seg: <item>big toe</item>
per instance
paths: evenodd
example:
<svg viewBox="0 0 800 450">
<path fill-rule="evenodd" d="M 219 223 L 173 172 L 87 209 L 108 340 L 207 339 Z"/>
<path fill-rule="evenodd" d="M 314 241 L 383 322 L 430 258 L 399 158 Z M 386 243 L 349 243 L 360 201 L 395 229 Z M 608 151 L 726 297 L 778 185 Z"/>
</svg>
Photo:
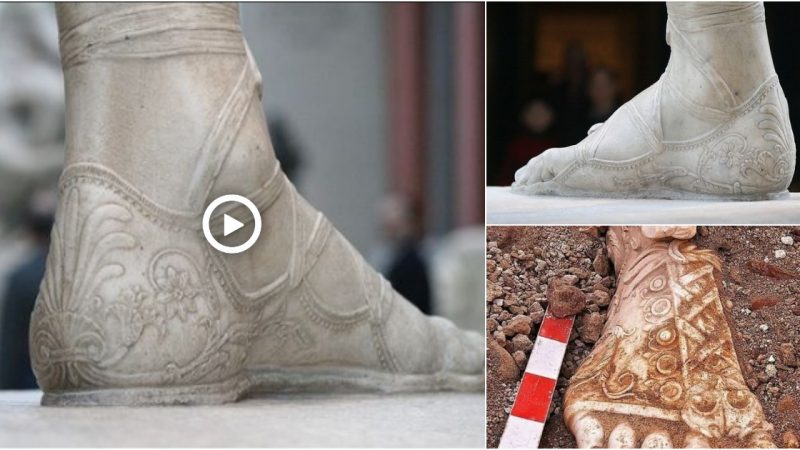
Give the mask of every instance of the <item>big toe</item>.
<svg viewBox="0 0 800 450">
<path fill-rule="evenodd" d="M 515 176 L 515 185 L 528 185 L 551 180 L 557 176 L 563 168 L 565 160 L 568 160 L 573 152 L 573 147 L 565 148 L 552 148 L 533 158 L 524 166 L 516 171 Z"/>
</svg>

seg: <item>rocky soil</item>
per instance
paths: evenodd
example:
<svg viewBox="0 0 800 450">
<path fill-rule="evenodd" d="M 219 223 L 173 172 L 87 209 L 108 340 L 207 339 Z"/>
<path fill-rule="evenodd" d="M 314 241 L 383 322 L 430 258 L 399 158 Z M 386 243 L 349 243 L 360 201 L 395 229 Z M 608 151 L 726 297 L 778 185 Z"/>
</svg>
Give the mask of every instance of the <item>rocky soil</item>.
<svg viewBox="0 0 800 450">
<path fill-rule="evenodd" d="M 577 311 L 578 317 L 568 347 L 540 447 L 555 448 L 575 448 L 575 441 L 564 424 L 561 413 L 563 394 L 570 378 L 597 340 L 605 320 L 607 307 L 616 287 L 613 271 L 606 256 L 604 229 L 591 227 L 487 227 L 487 447 L 497 446 L 548 301 L 554 310 L 567 314 Z M 714 249 L 723 258 L 722 295 L 733 303 L 730 317 L 737 353 L 749 386 L 759 398 L 771 423 L 775 426 L 774 439 L 778 447 L 797 447 L 800 433 L 800 273 L 800 229 L 783 227 L 700 227 L 695 241 L 702 247 Z"/>
</svg>

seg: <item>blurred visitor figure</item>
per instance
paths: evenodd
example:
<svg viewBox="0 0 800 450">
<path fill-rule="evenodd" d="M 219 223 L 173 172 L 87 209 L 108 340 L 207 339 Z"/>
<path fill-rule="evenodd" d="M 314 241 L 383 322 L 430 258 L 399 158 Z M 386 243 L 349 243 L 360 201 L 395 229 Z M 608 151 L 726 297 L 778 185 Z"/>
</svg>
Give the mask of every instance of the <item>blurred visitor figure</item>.
<svg viewBox="0 0 800 450">
<path fill-rule="evenodd" d="M 387 243 L 384 247 L 373 253 L 373 259 L 380 270 L 395 289 L 424 313 L 433 314 L 433 307 L 428 265 L 422 251 L 421 238 L 422 233 L 421 218 L 417 208 L 407 196 L 396 193 L 391 193 L 379 204 L 379 213 L 382 230 Z"/>
<path fill-rule="evenodd" d="M 38 191 L 32 196 L 26 215 L 26 227 L 33 242 L 32 251 L 28 258 L 10 272 L 4 295 L 0 299 L 0 362 L 0 389 L 34 389 L 38 388 L 31 366 L 28 346 L 30 318 L 45 269 L 45 263 L 49 245 L 49 238 L 54 218 L 55 206 L 57 201 L 55 192 L 49 191 Z"/>
<path fill-rule="evenodd" d="M 584 132 L 584 136 L 592 125 L 604 122 L 618 109 L 621 103 L 615 75 L 608 69 L 604 67 L 599 67 L 594 69 L 590 77 L 587 92 L 590 102 L 587 112 Z"/>
<path fill-rule="evenodd" d="M 304 163 L 303 156 L 303 151 L 289 122 L 281 112 L 272 111 L 267 115 L 268 127 L 275 155 L 288 179 L 296 184 L 300 182 L 298 178 Z"/>
<path fill-rule="evenodd" d="M 583 126 L 589 102 L 587 95 L 587 81 L 589 77 L 589 69 L 588 58 L 585 48 L 578 42 L 573 41 L 568 44 L 564 51 L 562 72 L 554 82 L 555 88 L 555 109 L 559 118 L 558 129 L 558 146 L 570 145 L 584 138 L 586 134 L 586 130 Z"/>
<path fill-rule="evenodd" d="M 524 104 L 520 114 L 520 131 L 510 143 L 503 162 L 499 182 L 503 186 L 510 185 L 514 180 L 514 173 L 518 168 L 523 166 L 532 158 L 546 150 L 556 146 L 557 142 L 553 133 L 555 117 L 552 107 L 544 99 L 534 98 Z"/>
</svg>

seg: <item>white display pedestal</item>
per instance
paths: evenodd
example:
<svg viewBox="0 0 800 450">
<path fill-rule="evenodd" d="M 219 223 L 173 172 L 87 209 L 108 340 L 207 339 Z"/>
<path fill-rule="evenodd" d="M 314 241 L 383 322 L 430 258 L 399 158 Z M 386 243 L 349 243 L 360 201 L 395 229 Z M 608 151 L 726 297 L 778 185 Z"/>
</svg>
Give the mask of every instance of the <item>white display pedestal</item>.
<svg viewBox="0 0 800 450">
<path fill-rule="evenodd" d="M 266 447 L 485 447 L 484 395 L 480 393 L 432 393 L 392 395 L 353 394 L 349 395 L 286 395 L 245 400 L 237 403 L 217 406 L 132 407 L 43 407 L 39 405 L 41 391 L 0 391 L 0 447 L 142 447 L 159 446 L 206 447 L 210 446 L 227 447 L 247 446 Z"/>
</svg>

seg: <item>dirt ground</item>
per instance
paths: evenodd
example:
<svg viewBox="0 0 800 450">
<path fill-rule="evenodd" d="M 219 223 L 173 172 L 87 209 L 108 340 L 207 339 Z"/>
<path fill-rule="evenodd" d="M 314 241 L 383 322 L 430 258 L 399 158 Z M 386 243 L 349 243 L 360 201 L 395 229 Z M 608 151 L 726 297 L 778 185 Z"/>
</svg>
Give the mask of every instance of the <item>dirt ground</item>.
<svg viewBox="0 0 800 450">
<path fill-rule="evenodd" d="M 540 447 L 553 448 L 574 448 L 576 443 L 562 420 L 562 399 L 569 379 L 592 348 L 605 318 L 609 297 L 613 297 L 616 286 L 613 270 L 606 258 L 604 229 L 588 227 L 487 227 L 487 447 L 497 447 L 523 371 L 547 303 L 546 291 L 550 280 L 567 278 L 586 295 L 586 307 L 578 316 L 568 347 Z M 798 363 L 800 352 L 800 227 L 699 227 L 695 241 L 699 246 L 715 250 L 723 260 L 722 297 L 734 304 L 728 317 L 734 336 L 736 351 L 748 385 L 761 401 L 768 419 L 775 427 L 773 438 L 778 447 L 798 446 L 792 437 L 800 436 L 800 369 Z"/>
</svg>

